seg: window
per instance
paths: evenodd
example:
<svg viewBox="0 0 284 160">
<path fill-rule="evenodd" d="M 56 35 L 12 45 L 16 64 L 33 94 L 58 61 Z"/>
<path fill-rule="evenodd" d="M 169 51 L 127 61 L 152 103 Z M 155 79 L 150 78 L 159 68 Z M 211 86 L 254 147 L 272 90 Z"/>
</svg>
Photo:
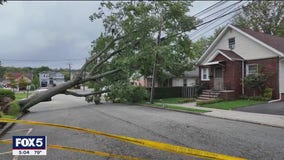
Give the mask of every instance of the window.
<svg viewBox="0 0 284 160">
<path fill-rule="evenodd" d="M 246 69 L 246 75 L 254 75 L 258 74 L 258 64 L 247 64 Z"/>
<path fill-rule="evenodd" d="M 187 85 L 187 79 L 183 79 L 183 86 L 186 87 Z"/>
<path fill-rule="evenodd" d="M 201 80 L 205 81 L 203 80 L 209 80 L 209 68 L 202 68 L 201 71 Z"/>
<path fill-rule="evenodd" d="M 230 49 L 234 49 L 235 47 L 235 38 L 233 37 L 234 38 L 229 38 L 228 41 L 229 47 Z"/>
</svg>

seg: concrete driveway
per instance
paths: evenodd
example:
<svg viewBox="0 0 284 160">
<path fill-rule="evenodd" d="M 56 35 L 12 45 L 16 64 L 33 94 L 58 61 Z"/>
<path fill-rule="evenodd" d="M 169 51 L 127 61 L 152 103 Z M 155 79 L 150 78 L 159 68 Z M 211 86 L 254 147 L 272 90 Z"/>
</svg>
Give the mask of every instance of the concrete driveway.
<svg viewBox="0 0 284 160">
<path fill-rule="evenodd" d="M 269 114 L 280 115 L 284 115 L 284 101 L 279 102 L 269 103 L 263 104 L 252 106 L 244 107 L 235 109 L 235 110 L 247 112 L 260 113 Z"/>
</svg>

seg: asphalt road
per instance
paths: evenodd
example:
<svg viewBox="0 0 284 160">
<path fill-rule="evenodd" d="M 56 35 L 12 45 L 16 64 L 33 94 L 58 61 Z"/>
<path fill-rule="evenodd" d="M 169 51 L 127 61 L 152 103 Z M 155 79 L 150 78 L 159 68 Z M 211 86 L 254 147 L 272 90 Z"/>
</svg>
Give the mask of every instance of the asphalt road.
<svg viewBox="0 0 284 160">
<path fill-rule="evenodd" d="M 168 143 L 223 154 L 257 160 L 284 160 L 284 129 L 221 119 L 178 112 L 131 105 L 115 104 L 94 105 L 86 103 L 82 98 L 74 98 L 70 96 L 59 95 L 54 97 L 52 102 L 44 102 L 32 108 L 30 113 L 21 119 L 63 124 L 93 129 L 109 133 L 122 135 Z M 90 150 L 100 151 L 110 153 L 130 156 L 147 159 L 176 160 L 199 159 L 195 158 L 157 150 L 135 145 L 101 136 L 63 129 L 30 125 L 16 124 L 2 139 L 9 139 L 13 135 L 25 135 L 30 128 L 29 135 L 46 135 L 48 138 L 48 144 L 53 144 Z M 53 149 L 48 149 L 47 156 L 36 157 L 36 156 L 29 157 L 25 156 L 15 157 L 13 160 L 76 160 L 91 160 L 95 159 L 102 160 L 111 160 L 117 158 L 104 157 L 100 156 Z M 11 150 L 11 145 L 0 145 L 0 160 L 10 160 L 13 158 L 11 154 L 2 154 Z"/>
<path fill-rule="evenodd" d="M 284 115 L 284 102 L 282 101 L 280 102 L 270 103 L 255 105 L 256 106 L 251 106 L 238 108 L 235 110 L 242 111 L 256 113 L 272 114 L 277 115 Z"/>
</svg>

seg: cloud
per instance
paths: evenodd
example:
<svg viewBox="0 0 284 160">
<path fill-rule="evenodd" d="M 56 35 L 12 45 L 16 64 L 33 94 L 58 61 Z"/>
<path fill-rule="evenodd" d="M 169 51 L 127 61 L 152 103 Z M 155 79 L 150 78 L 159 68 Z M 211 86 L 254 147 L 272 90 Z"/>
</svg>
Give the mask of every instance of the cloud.
<svg viewBox="0 0 284 160">
<path fill-rule="evenodd" d="M 11 1 L 0 7 L 0 20 L 1 24 L 0 35 L 0 57 L 3 65 L 8 66 L 12 65 L 19 66 L 41 66 L 42 63 L 34 61 L 22 61 L 25 60 L 37 60 L 69 59 L 80 58 L 84 59 L 89 55 L 88 50 L 92 40 L 96 39 L 100 34 L 103 29 L 102 23 L 100 22 L 93 23 L 89 21 L 88 17 L 98 9 L 99 2 L 83 1 L 84 2 L 43 1 L 39 1 L 19 2 Z M 62 60 L 62 66 L 57 62 L 48 61 L 47 65 L 65 68 L 68 66 Z M 69 62 L 73 64 L 74 67 L 79 68 L 82 63 L 77 61 Z"/>
</svg>

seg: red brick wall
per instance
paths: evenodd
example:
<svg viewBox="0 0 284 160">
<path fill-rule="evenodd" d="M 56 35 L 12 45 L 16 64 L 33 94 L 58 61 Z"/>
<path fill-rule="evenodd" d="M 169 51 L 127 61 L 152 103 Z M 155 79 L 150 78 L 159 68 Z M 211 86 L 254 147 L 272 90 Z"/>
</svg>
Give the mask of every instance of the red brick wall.
<svg viewBox="0 0 284 160">
<path fill-rule="evenodd" d="M 217 55 L 213 61 L 225 61 L 225 66 L 223 74 L 224 82 L 224 89 L 227 90 L 235 90 L 235 94 L 238 95 L 240 95 L 242 90 L 241 81 L 242 72 L 242 68 L 241 66 L 242 62 L 240 61 L 231 61 L 222 55 L 220 54 L 218 55 Z"/>
<path fill-rule="evenodd" d="M 258 64 L 258 72 L 261 73 L 266 74 L 268 77 L 267 83 L 266 86 L 273 89 L 273 93 L 272 98 L 274 99 L 278 99 L 279 97 L 279 61 L 278 57 L 274 58 L 270 58 L 266 59 L 254 60 L 246 61 L 246 64 Z M 253 96 L 253 90 L 248 88 L 245 88 L 245 94 L 249 96 Z"/>
</svg>

